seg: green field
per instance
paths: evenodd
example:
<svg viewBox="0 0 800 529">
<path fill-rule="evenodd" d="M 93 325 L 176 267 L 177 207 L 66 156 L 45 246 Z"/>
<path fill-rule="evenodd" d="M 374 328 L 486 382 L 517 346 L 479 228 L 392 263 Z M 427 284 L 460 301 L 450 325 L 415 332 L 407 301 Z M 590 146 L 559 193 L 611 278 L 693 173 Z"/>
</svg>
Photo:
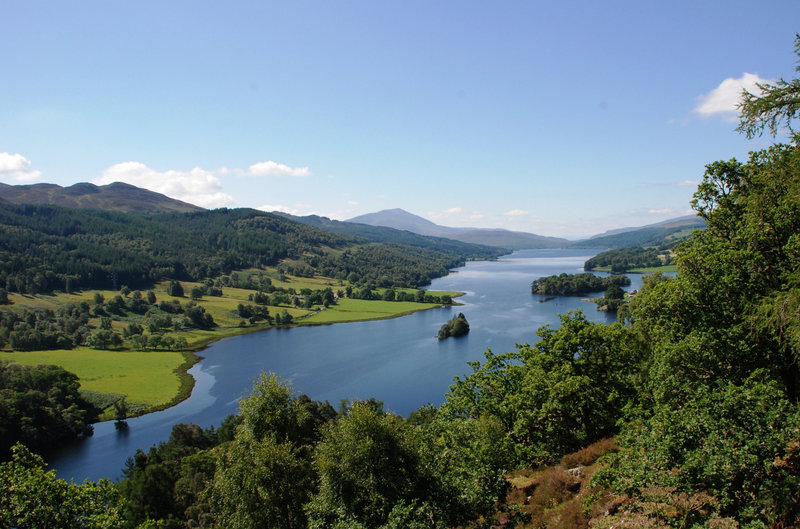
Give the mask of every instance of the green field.
<svg viewBox="0 0 800 529">
<path fill-rule="evenodd" d="M 82 347 L 69 350 L 40 351 L 26 352 L 0 352 L 0 360 L 17 362 L 28 365 L 49 364 L 58 365 L 79 376 L 82 389 L 106 394 L 110 393 L 126 395 L 129 403 L 135 407 L 142 407 L 150 410 L 163 408 L 173 404 L 178 396 L 188 396 L 191 390 L 191 377 L 185 373 L 185 369 L 194 362 L 194 358 L 187 360 L 187 354 L 176 352 L 142 352 L 98 350 Z"/>
<path fill-rule="evenodd" d="M 124 395 L 134 415 L 169 407 L 189 396 L 193 385 L 193 378 L 185 372 L 198 358 L 192 353 L 211 343 L 226 337 L 271 328 L 264 322 L 250 323 L 239 318 L 238 304 L 252 304 L 247 298 L 255 291 L 248 289 L 222 287 L 223 296 L 205 296 L 195 302 L 212 315 L 217 326 L 210 330 L 186 329 L 169 333 L 173 338 L 182 337 L 188 341 L 188 351 L 132 351 L 125 347 L 119 350 L 103 350 L 81 347 L 70 350 L 20 352 L 0 352 L 0 361 L 13 361 L 31 365 L 42 364 L 55 364 L 79 376 L 82 390 L 96 393 L 103 405 Z M 289 306 L 267 306 L 272 317 L 284 311 L 292 315 L 296 325 L 315 325 L 394 318 L 418 311 L 438 307 L 438 304 L 340 298 L 337 303 L 327 308 L 319 306 L 308 309 Z M 56 310 L 61 306 L 74 303 L 86 302 L 93 306 L 95 290 L 70 294 L 42 295 L 33 296 L 13 294 L 9 295 L 12 304 L 5 310 L 42 309 Z M 287 288 L 319 290 L 329 287 L 339 291 L 338 282 L 329 278 L 306 278 L 284 277 L 282 281 L 278 272 L 269 270 L 273 285 Z M 188 294 L 198 283 L 181 281 L 187 297 L 177 298 L 166 294 L 166 282 L 155 285 L 153 290 L 159 302 L 177 300 L 184 304 L 189 301 Z M 130 323 L 144 323 L 144 316 L 131 313 L 112 322 L 112 328 L 119 333 Z M 460 292 L 431 291 L 430 294 L 455 298 L 464 294 Z M 107 301 L 113 298 L 120 292 L 107 290 L 100 292 Z M 95 327 L 99 326 L 100 318 L 90 318 L 90 324 Z M 102 418 L 111 418 L 111 408 L 107 408 Z M 396 289 L 414 293 L 415 289 Z M 379 296 L 386 289 L 376 289 Z"/>
<path fill-rule="evenodd" d="M 368 301 L 364 300 L 342 299 L 339 303 L 301 320 L 302 323 L 308 323 L 321 324 L 347 322 L 393 318 L 412 313 L 421 310 L 426 310 L 440 305 L 408 302 Z"/>
</svg>

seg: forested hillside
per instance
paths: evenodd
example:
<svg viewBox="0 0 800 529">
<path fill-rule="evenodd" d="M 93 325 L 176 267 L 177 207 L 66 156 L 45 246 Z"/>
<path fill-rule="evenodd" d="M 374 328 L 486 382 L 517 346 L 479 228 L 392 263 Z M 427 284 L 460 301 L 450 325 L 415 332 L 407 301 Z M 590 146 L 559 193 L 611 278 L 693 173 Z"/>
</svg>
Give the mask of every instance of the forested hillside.
<svg viewBox="0 0 800 529">
<path fill-rule="evenodd" d="M 702 229 L 706 226 L 701 218 L 695 222 L 677 226 L 653 227 L 645 227 L 621 233 L 590 238 L 572 243 L 569 247 L 582 248 L 624 248 L 640 246 L 665 246 L 670 247 L 685 239 L 696 229 Z"/>
<path fill-rule="evenodd" d="M 14 185 L 0 184 L 0 199 L 14 204 L 53 205 L 72 208 L 127 212 L 152 213 L 185 212 L 202 211 L 203 208 L 168 197 L 162 194 L 121 182 L 98 186 L 90 183 L 83 182 L 66 187 L 44 183 L 25 185 Z"/>
<path fill-rule="evenodd" d="M 151 215 L 70 209 L 53 206 L 7 205 L 0 210 L 0 285 L 10 292 L 31 293 L 89 288 L 145 288 L 163 279 L 196 280 L 217 277 L 237 269 L 274 265 L 285 259 L 293 259 L 307 273 L 321 273 L 334 278 L 345 278 L 354 272 L 360 281 L 389 286 L 419 286 L 447 273 L 447 269 L 460 265 L 468 258 L 487 256 L 485 249 L 465 245 L 443 251 L 415 246 L 373 243 L 367 239 L 334 233 L 294 222 L 272 214 L 246 209 Z"/>
<path fill-rule="evenodd" d="M 612 272 L 617 273 L 621 273 L 629 271 L 633 269 L 650 268 L 655 268 L 671 264 L 672 260 L 670 249 L 674 245 L 666 245 L 659 248 L 651 247 L 634 247 L 611 250 L 600 253 L 591 258 L 584 263 L 584 270 L 592 270 L 600 268 L 607 268 Z"/>
</svg>

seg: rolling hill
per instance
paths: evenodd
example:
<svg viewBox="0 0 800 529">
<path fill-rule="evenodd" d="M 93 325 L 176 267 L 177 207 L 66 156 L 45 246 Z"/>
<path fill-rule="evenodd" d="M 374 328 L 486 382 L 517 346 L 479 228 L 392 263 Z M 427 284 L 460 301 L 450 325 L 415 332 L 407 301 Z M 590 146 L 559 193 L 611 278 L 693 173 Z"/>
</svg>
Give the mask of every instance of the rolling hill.
<svg viewBox="0 0 800 529">
<path fill-rule="evenodd" d="M 43 183 L 28 185 L 14 185 L 0 184 L 0 198 L 8 202 L 18 204 L 53 205 L 71 208 L 125 212 L 154 213 L 189 212 L 202 211 L 201 207 L 170 198 L 162 194 L 120 182 L 116 182 L 107 185 L 99 186 L 89 183 L 78 183 L 68 187 L 64 187 L 54 184 Z"/>
<path fill-rule="evenodd" d="M 570 247 L 593 248 L 624 248 L 638 246 L 661 246 L 666 245 L 671 246 L 690 235 L 694 229 L 703 229 L 707 226 L 702 218 L 695 216 L 686 216 L 636 228 L 624 228 L 610 231 L 571 244 Z"/>
</svg>

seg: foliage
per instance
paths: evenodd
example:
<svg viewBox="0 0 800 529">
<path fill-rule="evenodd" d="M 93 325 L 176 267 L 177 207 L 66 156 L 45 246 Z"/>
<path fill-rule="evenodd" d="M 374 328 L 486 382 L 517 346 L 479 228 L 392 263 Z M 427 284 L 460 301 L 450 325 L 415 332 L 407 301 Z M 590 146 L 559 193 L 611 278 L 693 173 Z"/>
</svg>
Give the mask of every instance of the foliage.
<svg viewBox="0 0 800 529">
<path fill-rule="evenodd" d="M 469 331 L 469 325 L 463 313 L 460 313 L 445 324 L 443 324 L 438 333 L 438 339 L 442 340 L 452 336 L 455 337 L 466 335 Z"/>
<path fill-rule="evenodd" d="M 630 306 L 633 328 L 650 350 L 646 382 L 640 388 L 640 404 L 631 411 L 620 438 L 621 451 L 610 459 L 610 467 L 596 475 L 596 481 L 628 499 L 622 515 L 646 523 L 667 526 L 738 524 L 749 527 L 794 526 L 800 521 L 797 492 L 800 485 L 800 467 L 797 463 L 800 380 L 797 306 L 800 295 L 800 158 L 797 145 L 776 145 L 752 153 L 746 163 L 730 160 L 710 163 L 691 203 L 709 227 L 676 248 L 679 273 L 674 279 L 652 278 Z M 752 136 L 767 128 L 773 133 L 796 118 L 797 81 L 765 85 L 763 96 L 749 96 L 744 103 L 741 130 Z"/>
<path fill-rule="evenodd" d="M 416 437 L 413 430 L 406 426 L 400 418 L 359 402 L 351 407 L 349 414 L 325 428 L 322 439 L 315 451 L 315 466 L 320 478 L 319 491 L 309 508 L 310 528 L 332 527 L 339 520 L 351 518 L 369 528 L 376 528 L 387 522 L 389 514 L 397 503 L 421 497 L 426 484 L 421 473 Z"/>
<path fill-rule="evenodd" d="M 658 405 L 646 422 L 632 421 L 619 439 L 622 451 L 610 458 L 610 467 L 596 474 L 596 483 L 629 495 L 635 495 L 644 484 L 670 487 L 679 492 L 705 491 L 715 498 L 713 511 L 724 517 L 732 516 L 744 521 L 761 518 L 774 519 L 777 514 L 796 516 L 800 514 L 796 496 L 800 481 L 800 475 L 774 463 L 786 454 L 787 447 L 797 436 L 800 420 L 797 408 L 785 400 L 777 384 L 762 381 L 765 373 L 757 372 L 743 385 L 727 384 L 721 387 L 711 388 L 702 385 L 696 388 L 695 396 L 680 407 Z M 631 450 L 635 450 L 638 456 L 630 457 Z"/>
<path fill-rule="evenodd" d="M 169 296 L 178 297 L 184 297 L 184 290 L 180 282 L 175 280 L 171 280 L 168 286 L 166 291 Z"/>
<path fill-rule="evenodd" d="M 740 113 L 740 123 L 737 130 L 746 134 L 748 138 L 760 136 L 766 128 L 772 136 L 776 136 L 782 126 L 786 126 L 791 132 L 796 133 L 792 123 L 800 116 L 800 79 L 794 79 L 787 81 L 782 78 L 774 84 L 766 83 L 757 85 L 760 92 L 756 94 L 745 91 L 739 107 Z M 800 58 L 800 34 L 795 37 L 795 52 Z M 800 63 L 799 61 L 795 71 L 800 72 Z"/>
<path fill-rule="evenodd" d="M 477 417 L 488 414 L 500 420 L 507 434 L 514 443 L 517 456 L 523 461 L 539 464 L 555 461 L 562 455 L 615 433 L 617 420 L 622 417 L 622 408 L 634 399 L 639 365 L 638 345 L 629 330 L 617 324 L 606 326 L 589 322 L 581 312 L 562 315 L 560 329 L 542 327 L 536 334 L 542 339 L 533 346 L 519 345 L 516 351 L 497 355 L 488 350 L 485 363 L 471 362 L 473 373 L 463 378 L 456 378 L 442 407 L 444 413 L 459 417 Z"/>
<path fill-rule="evenodd" d="M 15 363 L 0 362 L 0 459 L 5 458 L 10 447 L 18 442 L 37 448 L 50 448 L 66 441 L 91 432 L 90 424 L 96 416 L 97 410 L 84 400 L 78 392 L 78 376 L 59 367 L 50 365 L 28 366 Z"/>
<path fill-rule="evenodd" d="M 70 349 L 85 342 L 91 333 L 89 324 L 90 310 L 88 303 L 79 303 L 60 307 L 57 311 L 49 310 L 41 310 L 33 311 L 26 309 L 19 311 L 0 311 L 0 345 L 8 342 L 12 349 L 24 351 L 52 349 Z"/>
<path fill-rule="evenodd" d="M 503 472 L 513 466 L 513 449 L 499 420 L 485 415 L 477 418 L 448 418 L 441 414 L 435 414 L 432 420 L 428 421 L 421 427 L 422 441 L 421 455 L 424 467 L 432 475 L 434 483 L 428 505 L 435 508 L 437 514 L 429 516 L 441 521 L 448 527 L 464 525 L 492 512 L 495 504 L 504 495 L 508 485 Z"/>
<path fill-rule="evenodd" d="M 273 374 L 262 374 L 256 382 L 252 392 L 240 404 L 240 422 L 233 441 L 220 456 L 210 490 L 211 510 L 221 527 L 274 527 L 301 528 L 306 526 L 306 517 L 303 506 L 310 496 L 313 480 L 311 451 L 320 434 L 320 428 L 336 414 L 328 403 L 317 403 L 304 396 L 294 397 L 289 386 Z"/>
<path fill-rule="evenodd" d="M 617 273 L 623 273 L 638 268 L 646 268 L 657 267 L 670 264 L 672 259 L 667 248 L 643 247 L 628 248 L 616 249 L 602 252 L 587 260 L 584 264 L 584 270 L 588 271 L 603 267 L 609 267 L 612 272 Z"/>
<path fill-rule="evenodd" d="M 270 214 L 249 209 L 221 210 L 153 215 L 61 208 L 56 206 L 7 204 L 0 214 L 0 284 L 6 291 L 32 294 L 80 288 L 114 288 L 124 284 L 133 289 L 147 287 L 160 280 L 171 280 L 176 288 L 181 281 L 220 277 L 236 270 L 277 265 L 288 259 L 296 260 L 297 275 L 322 275 L 343 279 L 353 272 L 363 281 L 382 286 L 419 286 L 445 274 L 449 269 L 463 264 L 466 258 L 484 254 L 486 248 L 462 244 L 456 249 L 437 250 L 435 245 L 411 246 L 388 242 L 379 243 L 356 237 L 336 234 Z"/>
<path fill-rule="evenodd" d="M 533 294 L 560 296 L 578 296 L 593 292 L 599 292 L 604 291 L 612 286 L 630 286 L 630 279 L 626 276 L 618 276 L 614 275 L 602 278 L 590 273 L 576 274 L 570 274 L 562 273 L 562 274 L 544 277 L 537 279 L 532 282 L 531 289 Z"/>
<path fill-rule="evenodd" d="M 87 482 L 79 486 L 56 478 L 54 470 L 46 471 L 44 461 L 19 443 L 12 448 L 12 460 L 0 464 L 0 526 L 21 529 L 115 529 L 122 524 L 121 508 L 119 495 L 113 485 L 107 480 L 102 480 L 97 483 Z"/>
</svg>

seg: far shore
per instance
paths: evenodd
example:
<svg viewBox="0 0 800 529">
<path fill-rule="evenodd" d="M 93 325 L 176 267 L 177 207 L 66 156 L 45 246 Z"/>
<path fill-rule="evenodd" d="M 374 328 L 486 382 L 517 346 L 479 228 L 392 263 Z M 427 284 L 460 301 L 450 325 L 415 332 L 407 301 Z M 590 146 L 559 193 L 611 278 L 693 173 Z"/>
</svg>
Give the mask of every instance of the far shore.
<svg viewBox="0 0 800 529">
<path fill-rule="evenodd" d="M 125 396 L 131 418 L 166 409 L 178 404 L 190 397 L 196 380 L 187 372 L 202 359 L 201 352 L 213 343 L 226 338 L 275 329 L 369 321 L 395 318 L 448 305 L 433 303 L 399 302 L 377 300 L 369 301 L 344 298 L 329 307 L 309 310 L 283 306 L 268 306 L 271 315 L 286 311 L 295 318 L 291 324 L 268 325 L 264 322 L 242 325 L 242 319 L 230 315 L 232 307 L 247 300 L 248 290 L 225 287 L 225 295 L 219 298 L 207 297 L 197 301 L 214 317 L 217 327 L 209 331 L 192 330 L 181 334 L 187 339 L 188 346 L 182 351 L 153 350 L 141 351 L 128 349 L 106 350 L 82 346 L 67 350 L 22 351 L 0 352 L 0 361 L 12 361 L 30 365 L 55 364 L 78 375 L 83 393 L 105 397 L 104 402 Z M 69 303 L 88 300 L 94 291 L 46 296 L 10 295 L 15 307 L 50 308 Z M 113 406 L 108 406 L 99 418 L 100 422 L 113 419 Z M 434 295 L 448 295 L 452 298 L 463 296 L 464 292 L 449 292 L 429 291 Z M 159 299 L 188 301 L 158 292 Z M 101 291 L 108 300 L 119 292 Z M 182 282 L 187 291 L 196 283 Z M 114 321 L 115 329 L 124 323 Z"/>
</svg>

